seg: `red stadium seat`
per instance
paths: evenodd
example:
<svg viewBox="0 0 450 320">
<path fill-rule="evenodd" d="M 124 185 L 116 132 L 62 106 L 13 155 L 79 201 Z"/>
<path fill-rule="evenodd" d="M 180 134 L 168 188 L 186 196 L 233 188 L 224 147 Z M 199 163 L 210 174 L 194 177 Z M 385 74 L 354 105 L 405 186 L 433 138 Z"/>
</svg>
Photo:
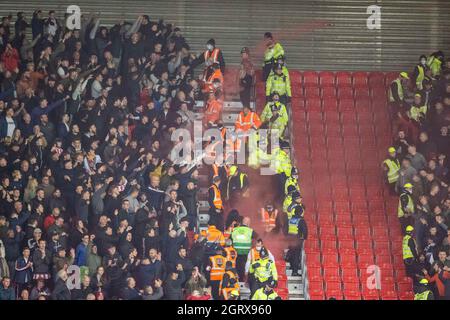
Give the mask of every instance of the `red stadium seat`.
<svg viewBox="0 0 450 320">
<path fill-rule="evenodd" d="M 332 87 L 325 87 L 321 88 L 321 95 L 322 99 L 331 98 L 336 98 L 336 90 L 334 86 L 330 86 Z"/>
<path fill-rule="evenodd" d="M 335 85 L 335 74 L 332 72 L 322 71 L 324 72 L 319 72 L 320 84 L 322 87 L 333 86 Z"/>
<path fill-rule="evenodd" d="M 341 300 L 343 299 L 343 295 L 342 290 L 327 290 L 326 295 L 328 299 L 333 298 L 337 300 Z"/>
<path fill-rule="evenodd" d="M 305 107 L 308 112 L 314 112 L 312 111 L 320 112 L 321 110 L 321 103 L 320 99 L 316 98 L 314 99 L 310 99 L 306 100 Z"/>
<path fill-rule="evenodd" d="M 336 83 L 338 87 L 351 87 L 352 85 L 352 80 L 351 73 L 347 72 L 337 72 L 336 75 Z"/>
<path fill-rule="evenodd" d="M 381 291 L 381 300 L 398 300 L 398 296 L 396 292 L 394 291 Z"/>
<path fill-rule="evenodd" d="M 356 291 L 350 291 L 344 290 L 344 300 L 361 300 L 361 294 L 360 292 L 355 290 Z"/>
<path fill-rule="evenodd" d="M 318 87 L 305 87 L 304 92 L 305 97 L 307 100 L 310 99 L 320 99 L 320 88 Z"/>
<path fill-rule="evenodd" d="M 304 72 L 303 73 L 303 82 L 305 86 L 318 86 L 319 82 L 319 78 L 317 72 L 311 71 L 306 71 Z"/>
<path fill-rule="evenodd" d="M 353 237 L 353 228 L 351 227 L 339 227 L 338 229 L 337 227 L 337 232 L 338 238 L 341 238 L 343 236 L 349 236 Z"/>
<path fill-rule="evenodd" d="M 368 84 L 368 74 L 365 72 L 354 72 L 353 75 L 353 84 L 355 87 L 359 86 L 363 86 Z"/>
<path fill-rule="evenodd" d="M 414 300 L 414 293 L 412 291 L 408 291 L 406 292 L 400 293 L 399 298 L 401 300 Z"/>
<path fill-rule="evenodd" d="M 332 111 L 337 111 L 337 104 L 338 106 L 337 100 L 336 98 L 328 97 L 329 96 L 325 97 L 324 95 L 322 106 L 323 104 L 323 109 L 325 112 Z M 327 117 L 327 120 L 332 118 Z"/>
<path fill-rule="evenodd" d="M 380 86 L 384 87 L 385 85 L 385 77 L 384 73 L 380 72 L 371 72 L 369 75 L 368 80 L 370 87 L 376 87 Z"/>
<path fill-rule="evenodd" d="M 353 88 L 351 87 L 338 87 L 337 94 L 337 96 L 340 100 L 345 99 L 353 99 Z"/>
<path fill-rule="evenodd" d="M 377 290 L 373 290 L 365 289 L 364 291 L 363 289 L 362 295 L 364 300 L 379 300 L 379 292 Z"/>
</svg>

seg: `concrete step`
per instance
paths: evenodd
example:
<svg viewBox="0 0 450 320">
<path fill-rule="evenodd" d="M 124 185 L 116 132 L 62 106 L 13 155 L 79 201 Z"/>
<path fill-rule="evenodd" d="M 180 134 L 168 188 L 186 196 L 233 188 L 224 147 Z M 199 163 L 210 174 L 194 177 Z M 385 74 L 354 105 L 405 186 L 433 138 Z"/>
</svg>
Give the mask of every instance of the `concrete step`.
<svg viewBox="0 0 450 320">
<path fill-rule="evenodd" d="M 238 114 L 234 113 L 228 113 L 224 112 L 222 115 L 222 121 L 223 121 L 225 126 L 230 124 L 233 125 L 234 125 L 238 116 Z"/>
<path fill-rule="evenodd" d="M 238 113 L 242 111 L 243 107 L 241 102 L 235 101 L 225 101 L 223 105 L 223 112 L 236 113 Z"/>
</svg>

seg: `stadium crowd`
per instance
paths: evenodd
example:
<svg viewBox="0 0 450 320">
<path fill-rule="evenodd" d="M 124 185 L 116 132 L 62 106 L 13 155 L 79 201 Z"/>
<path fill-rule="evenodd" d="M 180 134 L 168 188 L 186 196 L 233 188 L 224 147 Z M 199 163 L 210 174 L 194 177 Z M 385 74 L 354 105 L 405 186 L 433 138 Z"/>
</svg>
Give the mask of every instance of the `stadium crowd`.
<svg viewBox="0 0 450 320">
<path fill-rule="evenodd" d="M 53 10 L 46 14 L 36 9 L 29 24 L 24 13 L 19 11 L 13 25 L 11 16 L 2 18 L 0 28 L 0 225 L 0 300 L 138 299 L 142 300 L 239 299 L 239 281 L 248 280 L 253 299 L 276 299 L 277 272 L 273 256 L 250 227 L 250 219 L 232 210 L 224 223 L 224 204 L 245 195 L 248 179 L 240 167 L 228 165 L 212 166 L 213 183 L 209 189 L 210 220 L 207 229 L 200 232 L 198 221 L 199 170 L 195 163 L 174 163 L 171 153 L 174 143 L 170 137 L 178 127 L 191 130 L 195 119 L 194 107 L 198 101 L 205 101 L 204 125 L 221 128 L 221 90 L 225 61 L 213 38 L 208 41 L 206 51 L 198 56 L 192 53 L 180 29 L 162 21 L 153 21 L 146 15 L 140 16 L 133 24 L 123 21 L 109 28 L 102 26 L 98 16 L 84 19 L 81 30 L 68 30 Z M 244 107 L 236 123 L 237 131 L 243 133 L 260 127 L 284 131 L 288 122 L 286 106 L 290 98 L 289 74 L 283 63 L 284 51 L 268 32 L 265 36 L 267 44 L 264 71 L 267 82 L 267 105 L 260 118 L 249 107 L 254 72 L 247 48 L 242 49 L 243 60 L 239 76 L 240 94 Z M 297 179 L 298 174 L 284 150 L 278 148 L 272 156 L 279 162 L 274 166 L 279 182 L 288 222 L 280 223 L 275 209 L 269 205 L 260 212 L 269 233 L 283 225 L 286 234 L 303 241 L 307 234 Z M 295 275 L 299 267 L 301 242 L 288 255 Z M 250 166 L 257 169 L 259 159 L 271 157 L 259 150 Z M 72 266 L 79 266 L 79 286 L 71 287 L 74 277 Z M 194 79 L 194 69 L 202 63 L 206 66 L 202 77 Z M 233 143 L 239 142 L 235 137 L 228 139 Z"/>
<path fill-rule="evenodd" d="M 450 131 L 450 59 L 445 60 L 443 53 L 439 51 L 428 56 L 421 56 L 419 62 L 411 73 L 403 72 L 390 85 L 389 95 L 394 127 L 394 141 L 388 152 L 388 157 L 383 164 L 391 194 L 399 196 L 398 215 L 404 234 L 403 245 L 403 258 L 408 275 L 414 279 L 415 300 L 450 299 L 450 188 L 449 183 Z"/>
</svg>

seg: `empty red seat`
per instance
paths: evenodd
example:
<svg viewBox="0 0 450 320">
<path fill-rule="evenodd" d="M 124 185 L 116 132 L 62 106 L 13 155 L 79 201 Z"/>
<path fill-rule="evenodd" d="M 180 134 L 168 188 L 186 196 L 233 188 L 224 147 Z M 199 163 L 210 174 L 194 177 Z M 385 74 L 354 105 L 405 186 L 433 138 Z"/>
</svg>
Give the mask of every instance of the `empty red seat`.
<svg viewBox="0 0 450 320">
<path fill-rule="evenodd" d="M 381 299 L 384 300 L 398 300 L 398 296 L 396 292 L 394 291 L 381 291 Z"/>
<path fill-rule="evenodd" d="M 336 250 L 337 248 L 337 242 L 335 239 L 333 242 L 333 240 L 329 238 L 325 240 L 321 241 L 322 249 L 324 249 L 328 248 Z"/>
<path fill-rule="evenodd" d="M 310 99 L 306 100 L 305 106 L 308 112 L 314 111 L 319 112 L 321 111 L 321 103 L 320 99 L 316 98 L 312 99 Z"/>
<path fill-rule="evenodd" d="M 289 76 L 292 84 L 301 84 L 302 76 L 300 71 L 294 70 L 290 70 L 289 72 Z"/>
<path fill-rule="evenodd" d="M 353 225 L 352 220 L 351 214 L 349 213 L 347 214 L 337 214 L 335 218 L 335 223 L 338 228 L 343 227 L 350 227 Z M 339 235 L 339 238 L 342 239 L 353 239 L 353 233 L 350 233 L 346 235 L 348 236 L 344 238 L 345 234 L 343 234 Z"/>
<path fill-rule="evenodd" d="M 356 264 L 356 260 L 355 251 L 350 249 L 340 249 L 339 251 L 340 255 L 340 259 L 341 265 L 352 264 Z M 347 250 L 349 251 L 346 251 Z"/>
<path fill-rule="evenodd" d="M 369 88 L 365 85 L 357 87 L 354 88 L 354 96 L 355 100 L 358 100 L 369 99 L 370 95 Z"/>
<path fill-rule="evenodd" d="M 323 254 L 322 259 L 322 264 L 325 266 L 330 266 L 328 267 L 336 266 L 336 264 L 338 261 L 338 256 L 336 253 L 332 254 L 330 253 L 326 253 L 328 254 Z"/>
<path fill-rule="evenodd" d="M 400 292 L 399 297 L 400 300 L 414 300 L 414 293 L 412 291 L 408 291 L 406 292 Z"/>
<path fill-rule="evenodd" d="M 352 87 L 338 87 L 337 92 L 337 96 L 340 100 L 345 99 L 353 99 L 354 94 L 353 89 Z"/>
<path fill-rule="evenodd" d="M 353 75 L 353 84 L 356 88 L 356 86 L 360 86 L 367 85 L 368 81 L 368 74 L 365 72 L 354 72 Z"/>
<path fill-rule="evenodd" d="M 320 85 L 323 87 L 330 86 L 334 86 L 335 84 L 335 75 L 333 72 L 323 71 L 321 72 L 319 72 Z"/>
<path fill-rule="evenodd" d="M 320 88 L 318 87 L 305 87 L 304 92 L 305 97 L 307 100 L 312 98 L 317 99 L 317 98 L 320 99 Z"/>
<path fill-rule="evenodd" d="M 353 228 L 351 227 L 339 227 L 338 229 L 337 227 L 337 232 L 338 238 L 340 238 L 344 236 L 353 236 Z"/>
<path fill-rule="evenodd" d="M 351 73 L 347 72 L 337 72 L 336 75 L 336 83 L 338 87 L 346 87 L 352 86 L 352 80 Z"/>
<path fill-rule="evenodd" d="M 360 283 L 356 273 L 352 276 L 349 276 L 343 277 L 343 286 L 344 290 L 357 291 L 361 290 L 360 289 Z"/>
<path fill-rule="evenodd" d="M 349 290 L 344 290 L 343 295 L 344 293 L 344 300 L 361 300 L 361 295 L 360 291 L 353 290 L 347 291 Z"/>
<path fill-rule="evenodd" d="M 364 300 L 379 300 L 379 292 L 376 290 L 370 290 L 366 288 L 367 289 L 363 290 L 362 295 Z"/>
<path fill-rule="evenodd" d="M 329 86 L 331 87 L 325 87 L 321 88 L 321 95 L 322 99 L 329 98 L 336 98 L 336 90 L 334 86 Z"/>
<path fill-rule="evenodd" d="M 388 238 L 388 229 L 384 227 L 372 227 L 372 235 L 380 239 L 385 238 L 385 239 Z"/>
<path fill-rule="evenodd" d="M 324 112 L 325 118 L 327 124 L 331 124 L 340 125 L 339 122 L 339 113 L 336 111 L 338 111 L 337 109 L 334 111 L 326 111 Z"/>
<path fill-rule="evenodd" d="M 346 249 L 354 249 L 354 241 L 349 239 L 340 239 L 339 242 L 339 250 Z"/>
<path fill-rule="evenodd" d="M 333 227 L 327 227 L 323 226 L 323 228 L 321 225 L 320 230 L 320 234 L 323 235 L 333 235 L 333 237 L 336 233 L 334 225 Z"/>
<path fill-rule="evenodd" d="M 310 286 L 309 291 L 309 295 L 311 300 L 323 300 L 325 299 L 324 294 L 324 292 L 322 288 L 311 288 Z"/>
<path fill-rule="evenodd" d="M 377 264 L 382 264 L 389 263 L 389 265 L 392 261 L 391 260 L 391 256 L 386 254 L 377 254 L 376 256 L 376 260 Z"/>
<path fill-rule="evenodd" d="M 319 82 L 319 78 L 317 72 L 311 71 L 306 71 L 304 72 L 303 73 L 303 82 L 305 86 L 318 86 Z"/>
<path fill-rule="evenodd" d="M 385 86 L 385 77 L 384 73 L 380 72 L 370 72 L 368 78 L 368 82 L 370 86 L 370 87 Z"/>
<path fill-rule="evenodd" d="M 327 299 L 328 299 L 332 298 L 337 300 L 341 300 L 343 299 L 343 295 L 342 290 L 327 290 L 326 293 Z"/>
<path fill-rule="evenodd" d="M 324 95 L 323 100 L 323 109 L 325 112 L 332 111 L 337 111 L 337 100 L 338 99 L 327 96 L 325 97 Z M 327 121 L 328 120 L 332 118 L 327 117 Z"/>
</svg>

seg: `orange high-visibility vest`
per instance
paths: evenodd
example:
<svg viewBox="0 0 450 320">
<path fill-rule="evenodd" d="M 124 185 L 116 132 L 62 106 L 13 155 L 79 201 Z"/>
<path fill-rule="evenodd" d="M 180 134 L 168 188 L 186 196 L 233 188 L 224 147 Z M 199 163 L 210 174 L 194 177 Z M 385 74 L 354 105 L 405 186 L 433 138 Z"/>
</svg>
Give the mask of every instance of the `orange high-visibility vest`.
<svg viewBox="0 0 450 320">
<path fill-rule="evenodd" d="M 216 209 L 222 209 L 223 207 L 223 203 L 221 197 L 221 193 L 218 187 L 214 184 L 209 188 L 213 188 L 214 192 L 214 196 L 213 203 Z"/>
<path fill-rule="evenodd" d="M 230 139 L 226 139 L 226 147 L 225 151 L 228 152 L 237 152 L 240 150 L 241 146 L 241 139 L 237 138 L 234 142 L 230 137 Z"/>
<path fill-rule="evenodd" d="M 226 260 L 222 255 L 214 255 L 216 256 L 212 256 L 209 258 L 211 263 L 210 278 L 211 281 L 221 281 L 225 272 L 225 268 Z"/>
<path fill-rule="evenodd" d="M 236 268 L 237 252 L 235 248 L 231 246 L 229 247 L 225 247 L 224 249 L 227 255 L 227 257 L 226 255 L 227 261 L 231 261 L 232 263 L 232 267 L 235 268 Z"/>
<path fill-rule="evenodd" d="M 211 59 L 212 61 L 212 63 L 219 63 L 218 58 L 220 50 L 221 49 L 215 48 L 211 51 L 207 50 L 204 52 L 204 59 L 205 63 L 208 59 Z"/>
<path fill-rule="evenodd" d="M 261 126 L 261 121 L 258 115 L 254 112 L 249 112 L 245 117 L 244 112 L 240 112 L 240 113 L 235 123 L 236 130 L 240 130 L 244 132 L 248 131 L 249 130 L 254 127 L 257 129 Z"/>
<path fill-rule="evenodd" d="M 268 227 L 275 228 L 276 224 L 276 220 L 278 212 L 278 210 L 276 209 L 269 214 L 269 212 L 263 208 L 261 208 L 261 217 L 264 224 Z"/>
<path fill-rule="evenodd" d="M 220 69 L 216 69 L 206 80 L 206 72 L 205 70 L 205 75 L 203 91 L 206 92 L 214 92 L 213 82 L 215 79 L 219 79 L 221 86 L 223 85 L 223 81 L 224 81 L 223 75 Z"/>
<path fill-rule="evenodd" d="M 223 296 L 225 300 L 228 300 L 230 293 L 234 290 L 238 290 L 239 292 L 239 282 L 237 277 L 235 273 L 231 271 L 226 271 L 225 273 L 229 275 L 229 279 L 231 280 L 234 279 L 235 281 L 234 285 L 227 287 L 224 288 L 222 285 L 222 281 L 221 281 L 219 289 L 219 294 Z"/>
<path fill-rule="evenodd" d="M 211 244 L 215 243 L 221 246 L 224 246 L 225 244 L 225 239 L 221 231 L 216 228 L 213 226 L 209 226 L 207 232 L 207 236 L 206 236 L 208 245 L 209 244 Z"/>
<path fill-rule="evenodd" d="M 254 247 L 250 250 L 251 264 L 252 264 L 256 261 L 260 259 L 260 255 L 259 251 L 255 248 Z"/>
<path fill-rule="evenodd" d="M 223 105 L 222 104 L 219 100 L 215 99 L 207 103 L 206 109 L 204 113 L 204 119 L 205 123 L 210 122 L 214 123 L 220 119 Z"/>
</svg>

